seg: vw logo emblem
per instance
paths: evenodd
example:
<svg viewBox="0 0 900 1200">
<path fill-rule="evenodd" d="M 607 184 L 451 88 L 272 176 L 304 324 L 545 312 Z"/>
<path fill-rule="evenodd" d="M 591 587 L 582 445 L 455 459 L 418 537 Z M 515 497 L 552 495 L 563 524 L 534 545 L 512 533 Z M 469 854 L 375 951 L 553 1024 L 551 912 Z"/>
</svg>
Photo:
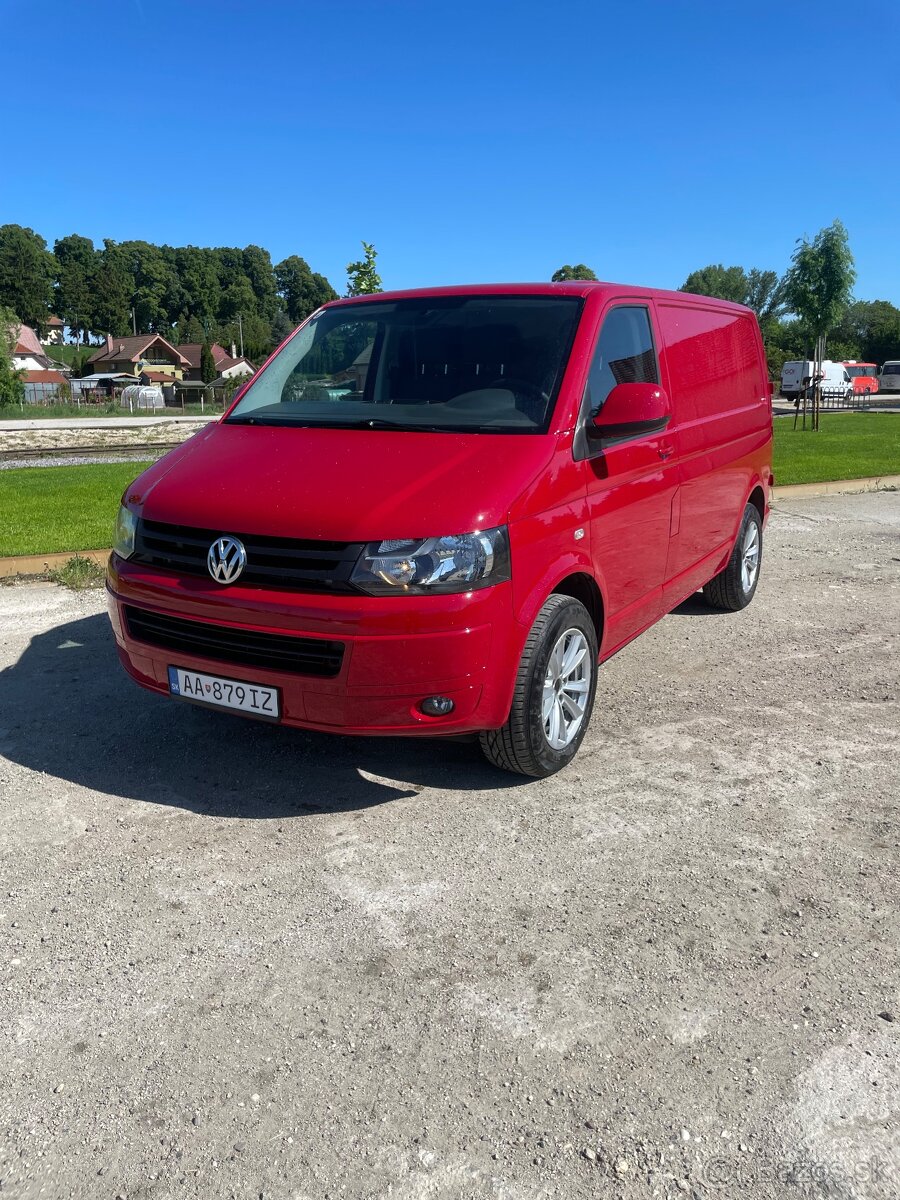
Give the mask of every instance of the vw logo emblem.
<svg viewBox="0 0 900 1200">
<path fill-rule="evenodd" d="M 207 556 L 208 571 L 214 580 L 223 584 L 230 584 L 236 581 L 241 574 L 246 564 L 247 558 L 245 547 L 238 539 L 228 536 L 218 538 L 210 547 Z"/>
</svg>

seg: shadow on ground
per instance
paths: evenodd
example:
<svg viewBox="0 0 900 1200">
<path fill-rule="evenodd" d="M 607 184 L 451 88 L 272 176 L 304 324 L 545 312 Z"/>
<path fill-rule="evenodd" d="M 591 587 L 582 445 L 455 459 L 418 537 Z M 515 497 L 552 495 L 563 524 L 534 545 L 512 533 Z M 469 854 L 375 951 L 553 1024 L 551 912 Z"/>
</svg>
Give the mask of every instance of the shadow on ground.
<svg viewBox="0 0 900 1200">
<path fill-rule="evenodd" d="M 192 811 L 230 817 L 274 819 L 288 815 L 360 809 L 414 794 L 425 787 L 475 791 L 522 785 L 530 781 L 493 769 L 482 757 L 476 744 L 458 741 L 346 738 L 273 726 L 178 703 L 143 691 L 126 676 L 118 661 L 107 616 L 100 614 L 61 625 L 34 638 L 16 664 L 0 672 L 0 751 L 13 762 L 112 796 L 183 807 Z"/>
<path fill-rule="evenodd" d="M 671 611 L 670 615 L 679 616 L 725 616 L 729 615 L 725 610 L 713 608 L 706 600 L 701 590 L 692 595 Z"/>
</svg>

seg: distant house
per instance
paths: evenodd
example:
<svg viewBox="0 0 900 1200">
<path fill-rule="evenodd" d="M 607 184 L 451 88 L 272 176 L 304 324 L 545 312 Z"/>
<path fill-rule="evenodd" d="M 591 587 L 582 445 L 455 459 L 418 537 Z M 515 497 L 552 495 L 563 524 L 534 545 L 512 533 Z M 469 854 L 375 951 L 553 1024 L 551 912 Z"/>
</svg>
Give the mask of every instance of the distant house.
<svg viewBox="0 0 900 1200">
<path fill-rule="evenodd" d="M 64 338 L 64 323 L 62 319 L 54 315 L 49 318 L 45 324 L 45 333 L 40 339 L 41 345 L 59 345 L 63 344 Z"/>
<path fill-rule="evenodd" d="M 11 359 L 12 369 L 21 372 L 21 378 L 25 386 L 25 401 L 30 402 L 54 398 L 58 388 L 68 382 L 67 377 L 58 369 L 58 365 L 45 355 L 40 341 L 34 329 L 20 324 L 12 328 L 14 343 Z"/>
<path fill-rule="evenodd" d="M 13 333 L 15 340 L 12 357 L 12 365 L 14 369 L 27 372 L 53 369 L 58 365 L 51 361 L 44 352 L 37 334 L 34 329 L 25 325 L 13 326 Z"/>
<path fill-rule="evenodd" d="M 137 336 L 114 338 L 107 334 L 105 344 L 89 358 L 88 362 L 94 373 L 128 374 L 137 378 L 147 370 L 166 375 L 169 381 L 180 381 L 189 363 L 175 348 L 157 333 Z"/>
<path fill-rule="evenodd" d="M 210 346 L 217 374 L 221 378 L 226 379 L 244 375 L 252 375 L 255 369 L 245 357 L 229 355 L 223 347 L 215 343 Z M 190 365 L 185 374 L 185 379 L 191 381 L 202 381 L 201 366 L 202 344 L 180 344 L 176 348 L 181 355 L 186 358 Z"/>
<path fill-rule="evenodd" d="M 15 342 L 11 359 L 13 369 L 21 372 L 21 378 L 25 386 L 25 401 L 32 402 L 54 398 L 59 387 L 68 383 L 68 377 L 60 371 L 59 364 L 50 359 L 45 353 L 35 330 L 25 325 L 17 325 L 13 330 Z"/>
</svg>

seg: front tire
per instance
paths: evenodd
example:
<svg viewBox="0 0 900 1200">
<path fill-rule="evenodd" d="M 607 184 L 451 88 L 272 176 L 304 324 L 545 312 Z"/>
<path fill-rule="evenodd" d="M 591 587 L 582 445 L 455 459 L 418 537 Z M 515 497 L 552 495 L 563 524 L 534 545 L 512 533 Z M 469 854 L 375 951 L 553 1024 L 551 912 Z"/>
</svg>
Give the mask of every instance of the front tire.
<svg viewBox="0 0 900 1200">
<path fill-rule="evenodd" d="M 598 651 L 597 636 L 591 616 L 580 602 L 568 596 L 553 594 L 543 605 L 527 638 L 518 670 L 513 700 L 508 720 L 501 729 L 484 731 L 479 735 L 482 750 L 490 762 L 502 769 L 537 778 L 546 777 L 564 768 L 574 757 L 584 737 L 593 707 L 596 688 Z"/>
<path fill-rule="evenodd" d="M 725 568 L 704 586 L 704 595 L 708 603 L 714 608 L 726 611 L 738 611 L 746 607 L 753 598 L 758 582 L 762 556 L 762 520 L 756 506 L 749 503 L 744 512 L 739 532 L 731 555 Z"/>
</svg>

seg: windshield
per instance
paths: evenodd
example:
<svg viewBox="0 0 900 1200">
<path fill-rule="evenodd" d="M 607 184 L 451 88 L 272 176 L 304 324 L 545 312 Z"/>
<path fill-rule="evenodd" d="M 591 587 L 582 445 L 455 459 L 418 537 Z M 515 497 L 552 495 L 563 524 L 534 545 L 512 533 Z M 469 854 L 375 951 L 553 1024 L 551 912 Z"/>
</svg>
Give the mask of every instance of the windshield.
<svg viewBox="0 0 900 1200">
<path fill-rule="evenodd" d="M 347 305 L 325 310 L 297 333 L 250 386 L 226 421 L 240 423 L 446 431 L 534 433 L 546 431 L 571 346 L 582 303 L 578 297 L 470 296 L 463 295 Z"/>
<path fill-rule="evenodd" d="M 883 363 L 881 375 L 891 375 L 900 374 L 900 361 L 891 361 Z"/>
<path fill-rule="evenodd" d="M 873 365 L 848 365 L 846 369 L 851 378 L 874 376 L 876 375 L 876 367 Z"/>
</svg>

